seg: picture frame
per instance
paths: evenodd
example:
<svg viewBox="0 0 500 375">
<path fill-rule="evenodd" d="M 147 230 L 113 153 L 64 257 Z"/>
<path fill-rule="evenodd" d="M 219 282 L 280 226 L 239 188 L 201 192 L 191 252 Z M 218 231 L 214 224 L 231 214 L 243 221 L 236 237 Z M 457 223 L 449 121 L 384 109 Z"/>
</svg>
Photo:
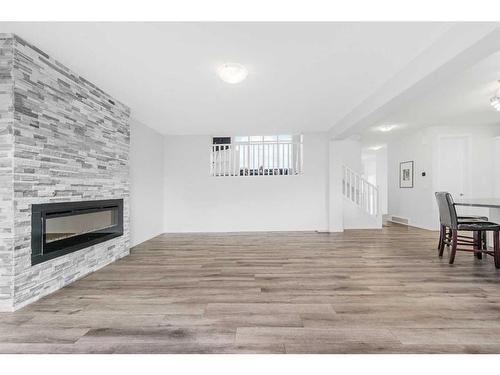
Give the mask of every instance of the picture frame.
<svg viewBox="0 0 500 375">
<path fill-rule="evenodd" d="M 400 162 L 399 179 L 399 187 L 402 188 L 413 188 L 414 186 L 414 163 L 415 162 L 411 161 Z"/>
</svg>

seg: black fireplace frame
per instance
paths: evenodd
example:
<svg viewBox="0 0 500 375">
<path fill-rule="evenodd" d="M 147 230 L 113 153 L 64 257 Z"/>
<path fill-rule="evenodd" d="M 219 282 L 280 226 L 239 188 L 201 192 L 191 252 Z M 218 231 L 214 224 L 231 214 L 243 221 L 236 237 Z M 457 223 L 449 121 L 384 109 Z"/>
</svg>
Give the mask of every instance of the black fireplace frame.
<svg viewBox="0 0 500 375">
<path fill-rule="evenodd" d="M 31 249 L 32 247 L 31 262 L 32 265 L 38 264 L 91 246 L 123 235 L 123 199 L 114 199 L 110 200 L 104 200 L 84 201 L 37 204 L 32 204 L 31 227 Z M 117 210 L 117 224 L 105 229 L 79 235 L 47 243 L 46 238 L 46 222 L 47 218 L 52 218 L 104 211 L 108 211 L 111 209 Z"/>
</svg>

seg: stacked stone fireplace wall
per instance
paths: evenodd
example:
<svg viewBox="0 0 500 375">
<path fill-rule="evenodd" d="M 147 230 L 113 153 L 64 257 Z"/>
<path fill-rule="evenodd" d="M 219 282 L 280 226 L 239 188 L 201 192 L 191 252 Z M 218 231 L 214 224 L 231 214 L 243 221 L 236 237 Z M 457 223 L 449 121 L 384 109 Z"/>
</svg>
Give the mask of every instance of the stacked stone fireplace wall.
<svg viewBox="0 0 500 375">
<path fill-rule="evenodd" d="M 13 125 L 14 120 L 13 99 L 13 81 L 12 77 L 13 57 L 12 38 L 0 37 L 0 311 L 5 310 L 9 310 L 12 304 L 13 290 L 13 217 Z"/>
<path fill-rule="evenodd" d="M 125 106 L 36 47 L 14 35 L 0 34 L 0 179 L 2 183 L 0 196 L 0 310 L 14 310 L 38 299 L 105 265 L 129 254 L 129 154 L 130 134 L 129 121 L 130 109 Z M 95 200 L 124 198 L 124 235 L 88 248 L 33 266 L 31 264 L 31 204 L 42 203 Z"/>
</svg>

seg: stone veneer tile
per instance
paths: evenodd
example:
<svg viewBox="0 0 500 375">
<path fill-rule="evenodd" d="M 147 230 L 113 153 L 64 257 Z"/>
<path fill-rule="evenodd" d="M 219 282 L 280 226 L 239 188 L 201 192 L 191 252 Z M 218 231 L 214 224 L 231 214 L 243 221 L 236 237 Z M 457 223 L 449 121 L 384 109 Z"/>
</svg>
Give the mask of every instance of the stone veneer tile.
<svg viewBox="0 0 500 375">
<path fill-rule="evenodd" d="M 130 130 L 128 121 L 130 109 L 40 50 L 15 35 L 0 34 L 0 180 L 6 182 L 0 189 L 0 309 L 16 309 L 60 288 L 85 275 L 128 254 L 129 250 L 129 154 Z M 124 198 L 124 236 L 31 267 L 31 205 L 37 203 L 107 199 Z"/>
<path fill-rule="evenodd" d="M 14 148 L 13 143 L 13 125 L 14 119 L 12 70 L 13 66 L 13 40 L 9 35 L 4 36 L 0 35 L 0 311 L 4 310 L 8 310 L 12 309 L 13 293 L 13 234 L 13 153 Z"/>
</svg>

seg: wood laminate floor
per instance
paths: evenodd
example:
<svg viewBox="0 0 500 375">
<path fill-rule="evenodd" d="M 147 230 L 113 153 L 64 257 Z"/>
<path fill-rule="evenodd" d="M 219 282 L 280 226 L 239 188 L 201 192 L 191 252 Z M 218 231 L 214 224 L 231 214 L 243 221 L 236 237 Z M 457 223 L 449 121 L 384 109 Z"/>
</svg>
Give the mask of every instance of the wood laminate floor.
<svg viewBox="0 0 500 375">
<path fill-rule="evenodd" d="M 491 257 L 476 261 L 470 253 L 457 253 L 455 266 L 448 265 L 447 258 L 438 259 L 436 249 L 437 233 L 393 225 L 379 230 L 350 230 L 340 234 L 325 234 L 310 232 L 211 234 L 165 234 L 133 248 L 130 255 L 17 312 L 0 314 L 0 352 L 7 353 L 461 353 L 500 353 L 500 272 L 495 270 Z"/>
</svg>

